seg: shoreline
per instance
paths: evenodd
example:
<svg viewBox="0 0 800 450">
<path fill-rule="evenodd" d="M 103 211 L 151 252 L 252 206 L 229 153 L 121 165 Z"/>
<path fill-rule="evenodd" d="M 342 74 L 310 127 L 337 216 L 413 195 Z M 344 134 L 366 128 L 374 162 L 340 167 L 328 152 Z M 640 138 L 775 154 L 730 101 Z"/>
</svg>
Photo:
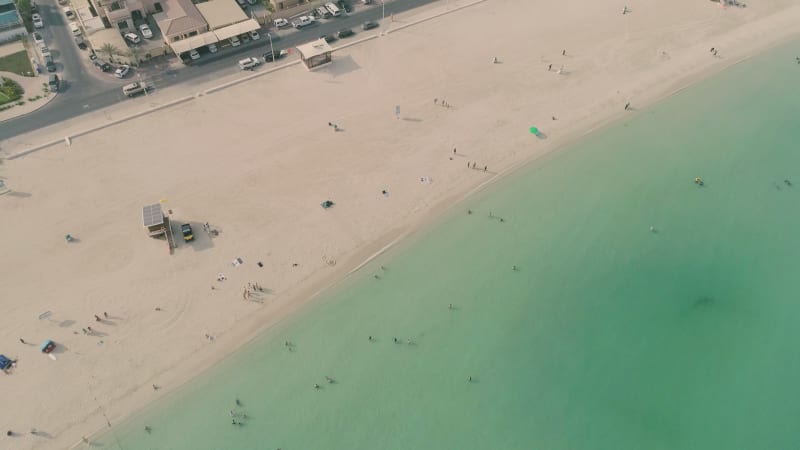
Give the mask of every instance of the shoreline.
<svg viewBox="0 0 800 450">
<path fill-rule="evenodd" d="M 595 121 L 588 120 L 593 114 L 588 114 L 574 122 L 562 134 L 552 133 L 555 137 L 545 142 L 546 150 L 521 157 L 508 156 L 500 162 L 497 174 L 476 183 L 472 179 L 454 183 L 450 188 L 433 199 L 428 196 L 419 209 L 407 210 L 397 226 L 371 240 L 360 243 L 336 257 L 338 262 L 333 270 L 318 268 L 283 291 L 276 298 L 276 309 L 268 308 L 256 309 L 247 319 L 236 321 L 236 326 L 221 332 L 214 346 L 208 345 L 174 362 L 172 367 L 139 381 L 133 391 L 120 392 L 103 403 L 114 405 L 112 410 L 98 406 L 104 413 L 95 412 L 86 419 L 87 428 L 94 428 L 102 432 L 107 428 L 102 417 L 107 411 L 111 422 L 123 421 L 162 399 L 143 398 L 145 393 L 153 383 L 164 384 L 167 397 L 198 376 L 196 371 L 220 361 L 220 355 L 240 350 L 266 331 L 319 299 L 319 294 L 330 291 L 375 258 L 395 250 L 415 236 L 436 225 L 444 216 L 476 193 L 501 180 L 543 161 L 544 157 L 555 154 L 593 132 L 618 122 L 626 112 L 608 110 L 608 116 L 597 116 Z M 737 57 L 724 64 L 708 64 L 696 73 L 690 73 L 659 90 L 651 85 L 642 87 L 642 93 L 635 94 L 637 108 L 641 105 L 652 105 L 679 92 L 698 81 L 705 79 L 757 54 L 796 39 L 797 32 L 782 34 L 758 43 L 749 40 L 749 48 L 737 48 Z M 79 431 L 59 433 L 58 440 L 65 441 L 70 436 L 80 436 L 88 433 Z M 732 41 L 737 34 L 742 39 L 746 38 L 740 28 L 726 34 Z M 799 8 L 786 8 L 795 12 L 793 16 L 775 7 L 783 17 L 797 17 Z M 773 15 L 754 23 L 763 26 Z M 450 20 L 457 15 L 445 16 L 441 20 Z M 363 47 L 378 45 L 374 40 Z M 774 25 L 771 29 L 787 29 Z M 662 86 L 661 81 L 656 80 L 656 86 Z M 431 24 L 426 20 L 421 27 Z M 368 51 L 360 48 L 353 51 Z M 90 422 L 101 426 L 93 427 Z"/>
</svg>

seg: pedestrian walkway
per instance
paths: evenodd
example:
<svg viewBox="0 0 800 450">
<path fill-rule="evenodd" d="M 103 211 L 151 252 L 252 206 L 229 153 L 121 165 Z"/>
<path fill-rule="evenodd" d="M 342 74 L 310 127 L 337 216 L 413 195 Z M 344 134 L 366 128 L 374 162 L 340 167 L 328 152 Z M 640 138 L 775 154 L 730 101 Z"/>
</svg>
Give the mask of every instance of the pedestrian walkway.
<svg viewBox="0 0 800 450">
<path fill-rule="evenodd" d="M 56 94 L 46 92 L 44 88 L 48 81 L 47 74 L 31 77 L 24 77 L 14 73 L 6 72 L 0 72 L 0 77 L 8 78 L 16 82 L 23 88 L 24 92 L 23 96 L 20 100 L 24 101 L 24 105 L 18 105 L 0 112 L 0 123 L 32 112 L 44 106 L 56 96 Z M 33 101 L 27 100 L 37 96 L 43 97 Z"/>
<path fill-rule="evenodd" d="M 0 57 L 7 56 L 25 50 L 25 48 L 21 41 L 15 41 L 7 44 L 0 45 Z"/>
</svg>

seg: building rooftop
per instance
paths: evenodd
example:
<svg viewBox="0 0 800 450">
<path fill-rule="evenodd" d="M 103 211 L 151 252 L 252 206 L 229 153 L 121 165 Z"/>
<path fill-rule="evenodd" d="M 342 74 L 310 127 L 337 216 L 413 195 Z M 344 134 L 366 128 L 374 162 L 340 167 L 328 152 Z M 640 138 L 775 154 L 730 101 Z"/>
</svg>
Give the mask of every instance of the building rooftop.
<svg viewBox="0 0 800 450">
<path fill-rule="evenodd" d="M 207 24 L 201 13 L 193 3 L 189 0 L 167 0 L 162 3 L 163 12 L 152 15 L 156 20 L 163 35 L 168 37 L 190 32 L 195 31 L 199 28 L 205 28 Z"/>
<path fill-rule="evenodd" d="M 297 46 L 297 50 L 301 53 L 302 57 L 306 59 L 321 55 L 327 52 L 331 52 L 332 50 L 331 46 L 322 38 L 315 41 L 300 45 Z"/>
<path fill-rule="evenodd" d="M 249 18 L 238 5 L 235 0 L 212 0 L 207 2 L 199 3 L 195 5 L 209 26 L 209 30 L 215 30 L 223 27 L 245 21 Z"/>
</svg>

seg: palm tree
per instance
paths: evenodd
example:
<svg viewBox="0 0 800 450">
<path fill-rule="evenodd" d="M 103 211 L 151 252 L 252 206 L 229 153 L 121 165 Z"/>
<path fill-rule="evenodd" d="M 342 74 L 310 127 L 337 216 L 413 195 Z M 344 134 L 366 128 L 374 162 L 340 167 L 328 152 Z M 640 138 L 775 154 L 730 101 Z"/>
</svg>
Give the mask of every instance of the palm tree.
<svg viewBox="0 0 800 450">
<path fill-rule="evenodd" d="M 99 50 L 100 54 L 101 53 L 108 56 L 110 62 L 113 62 L 113 55 L 120 55 L 119 49 L 112 44 L 108 43 L 104 43 Z"/>
<path fill-rule="evenodd" d="M 137 47 L 130 47 L 128 50 L 127 54 L 132 60 L 132 64 L 139 66 L 138 65 L 141 59 L 141 57 L 144 52 L 143 48 Z"/>
</svg>

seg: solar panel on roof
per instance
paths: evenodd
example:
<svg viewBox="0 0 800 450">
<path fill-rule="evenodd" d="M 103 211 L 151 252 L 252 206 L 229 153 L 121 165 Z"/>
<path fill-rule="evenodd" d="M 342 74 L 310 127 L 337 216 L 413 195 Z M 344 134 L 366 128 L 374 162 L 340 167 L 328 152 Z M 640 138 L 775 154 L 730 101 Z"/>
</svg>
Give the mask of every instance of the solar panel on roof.
<svg viewBox="0 0 800 450">
<path fill-rule="evenodd" d="M 160 204 L 154 204 L 143 207 L 143 222 L 145 227 L 149 227 L 164 224 L 164 218 L 162 210 Z"/>
</svg>

